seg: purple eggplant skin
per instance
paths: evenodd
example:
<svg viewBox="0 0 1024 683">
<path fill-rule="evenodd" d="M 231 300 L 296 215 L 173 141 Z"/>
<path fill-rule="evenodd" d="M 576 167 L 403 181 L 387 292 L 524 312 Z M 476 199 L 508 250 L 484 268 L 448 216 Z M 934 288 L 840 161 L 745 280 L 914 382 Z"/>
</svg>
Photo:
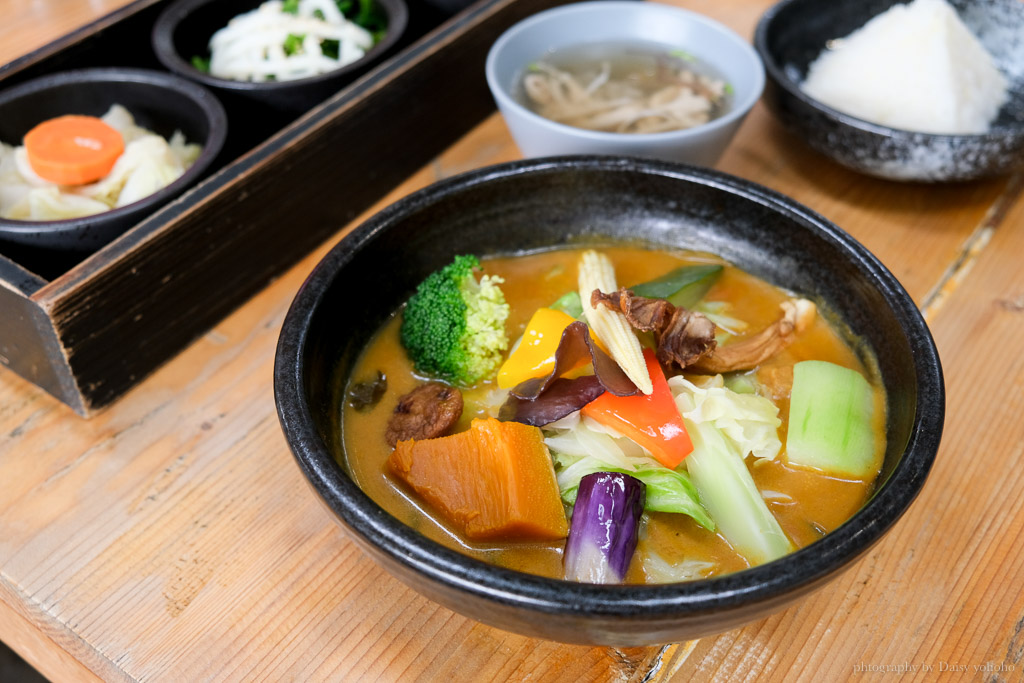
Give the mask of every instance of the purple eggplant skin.
<svg viewBox="0 0 1024 683">
<path fill-rule="evenodd" d="M 607 584 L 622 582 L 637 545 L 640 523 L 646 495 L 644 482 L 626 474 L 611 472 L 598 472 L 584 476 L 580 482 L 564 556 L 566 579 L 581 582 Z"/>
</svg>

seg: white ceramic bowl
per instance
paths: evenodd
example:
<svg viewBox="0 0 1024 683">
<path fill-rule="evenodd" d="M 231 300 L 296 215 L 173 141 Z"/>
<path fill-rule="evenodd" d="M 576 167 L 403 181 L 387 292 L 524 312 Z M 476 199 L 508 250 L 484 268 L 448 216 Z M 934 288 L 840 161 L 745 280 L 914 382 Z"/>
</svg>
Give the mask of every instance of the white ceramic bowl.
<svg viewBox="0 0 1024 683">
<path fill-rule="evenodd" d="M 532 157 L 575 153 L 643 156 L 711 166 L 720 158 L 747 113 L 761 95 L 765 80 L 763 64 L 755 49 L 730 29 L 704 16 L 677 8 L 650 2 L 600 1 L 567 5 L 542 12 L 511 26 L 492 46 L 486 62 L 486 75 L 489 87 L 517 145 L 525 156 Z M 670 50 L 683 50 L 714 69 L 733 88 L 732 106 L 726 114 L 700 126 L 684 130 L 650 134 L 626 134 L 593 131 L 556 123 L 531 111 L 519 101 L 520 81 L 526 66 L 555 50 L 605 42 L 613 43 L 634 42 L 664 46 Z"/>
</svg>

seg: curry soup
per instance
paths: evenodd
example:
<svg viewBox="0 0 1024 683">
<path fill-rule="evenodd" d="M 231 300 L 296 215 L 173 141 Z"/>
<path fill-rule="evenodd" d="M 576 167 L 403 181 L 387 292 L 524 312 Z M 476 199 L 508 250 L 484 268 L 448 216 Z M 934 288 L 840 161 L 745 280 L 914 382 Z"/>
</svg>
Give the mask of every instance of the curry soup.
<svg viewBox="0 0 1024 683">
<path fill-rule="evenodd" d="M 555 578 L 563 578 L 563 541 L 546 543 L 536 542 L 479 543 L 468 541 L 406 486 L 387 471 L 386 462 L 392 451 L 383 435 L 398 398 L 422 383 L 400 342 L 400 310 L 378 331 L 361 355 L 349 379 L 350 384 L 374 378 L 379 370 L 387 377 L 387 390 L 380 402 L 359 412 L 346 402 L 342 421 L 345 467 L 357 484 L 378 504 L 407 525 L 439 543 L 480 560 L 500 566 Z M 816 316 L 813 325 L 782 351 L 751 372 L 760 386 L 759 392 L 777 404 L 782 425 L 777 432 L 784 447 L 794 363 L 803 360 L 823 360 L 858 371 L 871 382 L 876 407 L 873 427 L 876 438 L 874 475 L 865 479 L 845 479 L 787 464 L 784 453 L 774 460 L 746 458 L 747 466 L 762 496 L 795 548 L 807 546 L 847 520 L 868 500 L 884 454 L 885 403 L 877 378 L 820 314 Z M 626 287 L 652 279 L 684 264 L 723 264 L 724 271 L 702 300 L 727 303 L 727 316 L 748 323 L 748 332 L 760 330 L 778 319 L 780 303 L 789 298 L 787 293 L 713 256 L 618 246 L 599 250 L 612 258 L 619 284 Z M 625 580 L 631 584 L 658 581 L 641 561 L 649 551 L 669 564 L 689 562 L 699 576 L 720 575 L 750 566 L 720 533 L 707 531 L 686 515 L 655 512 L 646 514 L 638 546 Z M 506 327 L 510 340 L 519 338 L 533 312 L 576 288 L 580 248 L 484 260 L 483 272 L 504 278 L 501 288 L 511 309 Z M 463 390 L 465 409 L 454 431 L 465 430 L 473 417 L 494 416 L 505 394 L 491 380 Z"/>
</svg>

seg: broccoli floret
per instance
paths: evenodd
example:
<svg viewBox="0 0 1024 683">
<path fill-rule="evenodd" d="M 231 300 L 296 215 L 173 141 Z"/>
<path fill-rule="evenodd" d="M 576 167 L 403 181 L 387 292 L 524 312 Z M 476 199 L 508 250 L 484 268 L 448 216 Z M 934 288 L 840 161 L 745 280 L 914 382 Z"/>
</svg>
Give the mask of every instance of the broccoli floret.
<svg viewBox="0 0 1024 683">
<path fill-rule="evenodd" d="M 494 374 L 502 359 L 502 353 L 507 349 L 508 341 L 504 326 L 510 309 L 499 286 L 503 278 L 484 275 L 478 283 L 472 273 L 481 266 L 475 255 L 456 256 L 452 263 L 428 276 L 420 285 L 405 307 L 401 329 L 401 341 L 419 373 L 440 377 L 462 386 L 469 386 Z"/>
</svg>

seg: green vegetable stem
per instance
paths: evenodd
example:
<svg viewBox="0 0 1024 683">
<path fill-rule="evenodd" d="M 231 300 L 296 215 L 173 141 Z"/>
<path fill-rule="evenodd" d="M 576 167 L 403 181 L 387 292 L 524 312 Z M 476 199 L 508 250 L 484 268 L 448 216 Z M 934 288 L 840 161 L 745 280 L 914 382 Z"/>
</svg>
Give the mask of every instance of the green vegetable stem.
<svg viewBox="0 0 1024 683">
<path fill-rule="evenodd" d="M 790 407 L 789 427 L 787 437 L 787 457 L 790 462 L 843 476 L 868 478 L 877 471 L 875 434 L 873 429 L 874 397 L 871 387 L 859 372 L 824 361 L 803 361 L 795 365 Z"/>
<path fill-rule="evenodd" d="M 579 294 L 575 290 L 565 294 L 551 304 L 550 309 L 557 310 L 563 312 L 576 319 L 580 319 L 583 314 L 583 308 Z"/>
<path fill-rule="evenodd" d="M 638 296 L 667 299 L 671 303 L 691 310 L 707 293 L 720 276 L 723 270 L 722 265 L 708 264 L 706 265 L 692 265 L 679 267 L 660 277 L 630 288 Z"/>
<path fill-rule="evenodd" d="M 736 550 L 754 564 L 765 563 L 793 551 L 793 546 L 766 505 L 749 472 L 740 453 L 734 448 L 716 427 L 709 423 L 696 423 L 686 420 L 686 427 L 694 443 L 694 450 L 685 460 L 687 471 L 699 493 L 701 501 L 722 534 Z"/>
</svg>

